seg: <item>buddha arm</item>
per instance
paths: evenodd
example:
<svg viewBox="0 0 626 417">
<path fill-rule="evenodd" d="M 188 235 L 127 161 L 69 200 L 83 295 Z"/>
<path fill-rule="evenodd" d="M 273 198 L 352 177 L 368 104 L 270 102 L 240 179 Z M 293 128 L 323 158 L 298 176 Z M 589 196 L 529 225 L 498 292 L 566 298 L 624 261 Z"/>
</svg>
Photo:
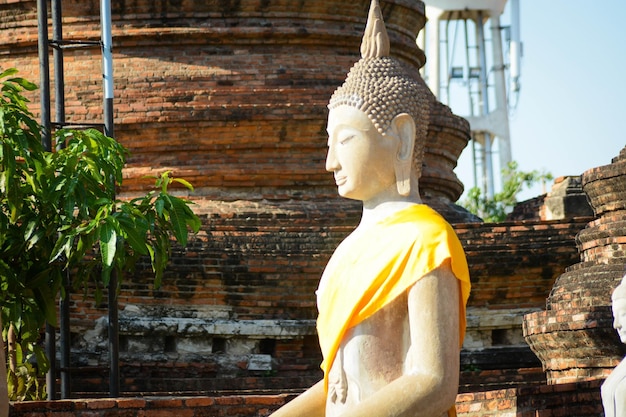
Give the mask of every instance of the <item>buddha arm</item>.
<svg viewBox="0 0 626 417">
<path fill-rule="evenodd" d="M 322 380 L 294 399 L 283 406 L 281 408 L 271 415 L 271 417 L 325 417 L 325 412 L 326 396 L 324 390 L 324 382 Z"/>
<path fill-rule="evenodd" d="M 390 383 L 345 413 L 342 417 L 371 416 L 410 416 L 439 417 L 453 405 L 458 391 L 459 363 L 459 304 L 460 292 L 458 282 L 446 264 L 419 280 L 409 291 L 408 304 L 411 338 L 411 345 L 407 357 L 404 375 Z"/>
</svg>

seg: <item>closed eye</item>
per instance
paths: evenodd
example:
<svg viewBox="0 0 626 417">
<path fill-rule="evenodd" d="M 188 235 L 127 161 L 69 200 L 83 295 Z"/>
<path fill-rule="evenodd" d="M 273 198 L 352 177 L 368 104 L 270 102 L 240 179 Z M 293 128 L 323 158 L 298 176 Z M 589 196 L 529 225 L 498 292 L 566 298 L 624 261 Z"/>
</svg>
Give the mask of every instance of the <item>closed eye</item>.
<svg viewBox="0 0 626 417">
<path fill-rule="evenodd" d="M 343 145 L 345 144 L 355 137 L 355 135 L 351 135 L 339 141 L 340 144 Z"/>
</svg>

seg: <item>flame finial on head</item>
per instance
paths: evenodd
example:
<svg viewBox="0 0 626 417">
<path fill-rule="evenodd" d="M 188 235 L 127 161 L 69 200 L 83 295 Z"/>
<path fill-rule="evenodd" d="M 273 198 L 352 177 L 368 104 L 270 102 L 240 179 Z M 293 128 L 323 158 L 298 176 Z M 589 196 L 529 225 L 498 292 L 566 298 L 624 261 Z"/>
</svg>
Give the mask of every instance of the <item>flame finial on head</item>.
<svg viewBox="0 0 626 417">
<path fill-rule="evenodd" d="M 377 58 L 385 56 L 389 56 L 390 50 L 390 44 L 388 34 L 384 22 L 381 9 L 378 0 L 372 0 L 369 11 L 368 18 L 361 46 L 361 54 L 362 58 Z"/>
</svg>

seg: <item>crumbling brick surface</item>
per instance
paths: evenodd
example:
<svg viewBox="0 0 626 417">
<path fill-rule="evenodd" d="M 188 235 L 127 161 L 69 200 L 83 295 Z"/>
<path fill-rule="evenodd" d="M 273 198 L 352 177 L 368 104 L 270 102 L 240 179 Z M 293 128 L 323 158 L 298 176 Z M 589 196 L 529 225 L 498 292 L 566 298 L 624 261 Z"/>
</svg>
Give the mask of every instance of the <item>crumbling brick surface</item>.
<svg viewBox="0 0 626 417">
<path fill-rule="evenodd" d="M 13 417 L 63 417 L 69 415 L 77 417 L 111 417 L 178 416 L 191 417 L 218 416 L 238 416 L 261 417 L 267 416 L 296 395 L 296 393 L 277 395 L 241 395 L 212 397 L 208 396 L 169 398 L 127 398 L 109 399 L 65 400 L 53 402 L 24 402 L 11 404 L 9 414 Z M 603 416 L 600 394 L 600 380 L 581 383 L 564 384 L 557 386 L 542 385 L 458 394 L 456 402 L 456 409 L 458 417 L 534 417 L 538 416 L 557 417 L 575 416 L 582 417 L 599 417 Z"/>
<path fill-rule="evenodd" d="M 609 165 L 590 169 L 582 175 L 582 185 L 597 218 L 589 223 L 576 237 L 579 254 L 579 262 L 573 264 L 557 278 L 551 291 L 545 311 L 532 313 L 525 317 L 524 332 L 528 343 L 542 361 L 550 384 L 556 384 L 605 378 L 623 357 L 626 350 L 613 328 L 613 317 L 611 309 L 611 293 L 624 276 L 626 260 L 626 208 L 624 197 L 626 190 L 626 154 L 623 150 Z"/>
</svg>

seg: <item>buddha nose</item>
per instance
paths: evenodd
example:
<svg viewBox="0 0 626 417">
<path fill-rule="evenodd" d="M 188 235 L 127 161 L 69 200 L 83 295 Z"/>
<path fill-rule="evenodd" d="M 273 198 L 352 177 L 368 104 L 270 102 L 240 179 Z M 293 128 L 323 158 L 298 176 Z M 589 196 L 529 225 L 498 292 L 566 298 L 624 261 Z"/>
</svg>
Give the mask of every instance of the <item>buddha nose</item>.
<svg viewBox="0 0 626 417">
<path fill-rule="evenodd" d="M 335 154 L 334 146 L 331 144 L 328 148 L 326 160 L 325 169 L 329 172 L 334 172 L 338 170 L 339 168 L 339 164 Z"/>
</svg>

